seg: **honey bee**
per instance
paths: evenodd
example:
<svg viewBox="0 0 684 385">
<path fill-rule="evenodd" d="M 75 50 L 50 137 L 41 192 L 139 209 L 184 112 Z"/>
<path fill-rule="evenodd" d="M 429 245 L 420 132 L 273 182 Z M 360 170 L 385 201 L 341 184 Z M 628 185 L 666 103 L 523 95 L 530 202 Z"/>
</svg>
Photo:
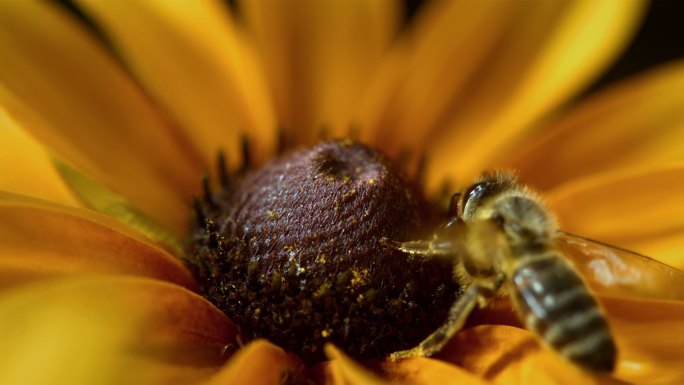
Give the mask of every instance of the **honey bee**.
<svg viewBox="0 0 684 385">
<path fill-rule="evenodd" d="M 385 241 L 391 246 L 409 254 L 453 260 L 455 278 L 466 286 L 464 292 L 451 306 L 446 322 L 415 348 L 393 353 L 391 359 L 430 355 L 440 350 L 456 332 L 463 327 L 469 314 L 478 306 L 484 308 L 495 295 L 508 294 L 519 317 L 527 329 L 538 335 L 545 344 L 579 367 L 599 372 L 612 372 L 616 366 L 617 348 L 607 317 L 590 289 L 589 282 L 593 291 L 633 290 L 637 295 L 683 297 L 681 285 L 673 285 L 672 293 L 660 293 L 653 282 L 684 282 L 684 273 L 639 254 L 559 231 L 554 216 L 535 192 L 520 183 L 512 173 L 500 171 L 485 173 L 461 193 L 452 198 L 451 219 L 436 230 L 432 239 L 403 242 Z"/>
</svg>

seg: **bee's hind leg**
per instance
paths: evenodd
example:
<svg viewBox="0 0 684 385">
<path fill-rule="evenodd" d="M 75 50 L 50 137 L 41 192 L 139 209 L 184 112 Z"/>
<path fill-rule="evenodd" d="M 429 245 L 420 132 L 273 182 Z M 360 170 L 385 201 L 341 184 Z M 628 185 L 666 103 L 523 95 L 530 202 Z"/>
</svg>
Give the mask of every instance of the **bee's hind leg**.
<svg viewBox="0 0 684 385">
<path fill-rule="evenodd" d="M 483 286 L 477 283 L 471 284 L 465 291 L 452 305 L 449 311 L 447 321 L 438 329 L 430 335 L 417 346 L 412 349 L 394 352 L 390 356 L 390 360 L 394 361 L 405 358 L 424 356 L 429 356 L 441 350 L 446 344 L 464 325 L 468 317 L 475 307 L 484 300 L 492 295 L 501 283 L 503 279 L 499 277 L 494 284 L 494 291 L 489 287 Z"/>
</svg>

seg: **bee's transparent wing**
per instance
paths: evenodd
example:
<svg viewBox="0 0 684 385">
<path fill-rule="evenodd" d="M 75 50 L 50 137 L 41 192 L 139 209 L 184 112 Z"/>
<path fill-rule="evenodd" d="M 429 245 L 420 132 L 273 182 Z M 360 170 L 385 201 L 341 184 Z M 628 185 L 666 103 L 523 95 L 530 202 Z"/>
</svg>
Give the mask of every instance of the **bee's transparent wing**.
<svg viewBox="0 0 684 385">
<path fill-rule="evenodd" d="M 684 272 L 648 257 L 637 253 L 565 232 L 558 232 L 559 247 L 569 259 L 591 288 L 597 293 L 622 296 L 627 295 L 645 298 L 679 300 L 684 300 Z"/>
</svg>

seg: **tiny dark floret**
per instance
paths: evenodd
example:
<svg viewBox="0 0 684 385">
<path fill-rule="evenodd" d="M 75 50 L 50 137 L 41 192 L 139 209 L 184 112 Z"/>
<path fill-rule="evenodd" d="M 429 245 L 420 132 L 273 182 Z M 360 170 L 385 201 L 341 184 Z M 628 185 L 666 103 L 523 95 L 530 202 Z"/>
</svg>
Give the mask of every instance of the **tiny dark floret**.
<svg viewBox="0 0 684 385">
<path fill-rule="evenodd" d="M 429 226 L 432 211 L 415 188 L 401 176 L 387 158 L 369 147 L 347 140 L 325 142 L 312 147 L 280 156 L 260 168 L 228 176 L 224 166 L 219 166 L 221 189 L 195 201 L 195 226 L 187 247 L 190 264 L 203 288 L 204 295 L 239 325 L 246 339 L 264 337 L 296 353 L 307 362 L 314 362 L 324 358 L 322 348 L 326 342 L 334 343 L 356 358 L 381 358 L 392 352 L 414 346 L 444 322 L 447 310 L 460 290 L 451 278 L 451 264 L 411 257 L 383 244 L 381 238 L 400 239 L 415 238 L 418 230 Z"/>
</svg>

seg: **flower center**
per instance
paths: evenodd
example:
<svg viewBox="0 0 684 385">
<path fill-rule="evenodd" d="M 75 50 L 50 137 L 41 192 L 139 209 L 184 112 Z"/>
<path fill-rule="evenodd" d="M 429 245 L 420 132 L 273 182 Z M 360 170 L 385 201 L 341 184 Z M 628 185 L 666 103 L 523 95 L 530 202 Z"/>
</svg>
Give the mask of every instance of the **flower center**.
<svg viewBox="0 0 684 385">
<path fill-rule="evenodd" d="M 385 245 L 380 239 L 404 240 L 417 237 L 419 228 L 431 228 L 431 208 L 385 157 L 371 148 L 348 140 L 326 142 L 276 158 L 260 168 L 246 173 L 237 183 L 222 183 L 227 187 L 217 193 L 209 193 L 196 205 L 199 212 L 189 247 L 191 266 L 203 288 L 205 296 L 237 323 L 247 339 L 265 337 L 311 362 L 323 359 L 322 347 L 327 342 L 332 342 L 357 358 L 380 358 L 392 352 L 414 346 L 444 322 L 447 310 L 460 289 L 451 276 L 451 266 L 442 262 L 410 257 Z"/>
</svg>

